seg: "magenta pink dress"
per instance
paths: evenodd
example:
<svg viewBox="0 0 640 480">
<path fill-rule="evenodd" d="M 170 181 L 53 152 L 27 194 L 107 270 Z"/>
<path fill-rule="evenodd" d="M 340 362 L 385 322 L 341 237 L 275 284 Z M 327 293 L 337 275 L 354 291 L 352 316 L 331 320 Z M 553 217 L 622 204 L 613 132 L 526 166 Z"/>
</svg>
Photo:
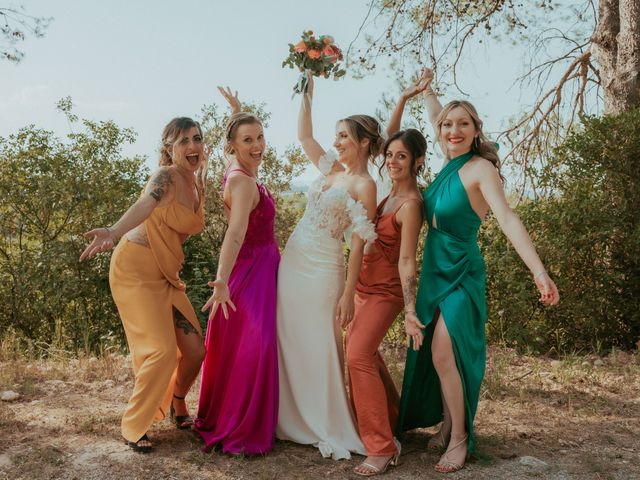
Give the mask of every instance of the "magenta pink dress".
<svg viewBox="0 0 640 480">
<path fill-rule="evenodd" d="M 206 355 L 203 365 L 197 418 L 194 427 L 205 442 L 204 450 L 209 451 L 218 444 L 225 453 L 264 454 L 272 449 L 278 413 L 278 367 L 276 329 L 276 291 L 277 273 L 280 257 L 274 234 L 275 203 L 269 191 L 262 185 L 257 185 L 261 197 L 258 204 L 251 213 L 245 238 L 229 280 L 229 291 L 238 311 L 228 310 L 230 317 L 226 320 L 220 308 L 208 325 L 206 336 Z"/>
</svg>

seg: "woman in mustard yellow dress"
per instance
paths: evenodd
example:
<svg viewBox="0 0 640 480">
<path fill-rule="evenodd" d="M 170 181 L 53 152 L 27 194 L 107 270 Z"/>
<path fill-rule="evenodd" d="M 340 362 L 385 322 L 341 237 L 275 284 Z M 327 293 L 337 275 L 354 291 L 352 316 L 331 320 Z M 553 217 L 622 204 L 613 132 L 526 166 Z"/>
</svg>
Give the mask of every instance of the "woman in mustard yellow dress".
<svg viewBox="0 0 640 480">
<path fill-rule="evenodd" d="M 84 235 L 93 242 L 81 254 L 80 261 L 112 248 L 121 236 L 111 260 L 109 278 L 112 294 L 122 321 L 132 358 L 136 383 L 122 419 L 122 433 L 126 442 L 134 451 L 145 453 L 153 449 L 147 433 L 154 420 L 162 420 L 170 410 L 178 428 L 191 428 L 192 423 L 184 400 L 199 371 L 205 352 L 202 334 L 195 312 L 185 293 L 186 285 L 178 278 L 184 259 L 182 245 L 188 237 L 201 231 L 204 225 L 204 191 L 209 150 L 205 149 L 200 125 L 189 118 L 181 117 L 172 120 L 163 130 L 160 164 L 160 169 L 152 175 L 142 195 L 112 227 L 92 229 Z"/>
</svg>

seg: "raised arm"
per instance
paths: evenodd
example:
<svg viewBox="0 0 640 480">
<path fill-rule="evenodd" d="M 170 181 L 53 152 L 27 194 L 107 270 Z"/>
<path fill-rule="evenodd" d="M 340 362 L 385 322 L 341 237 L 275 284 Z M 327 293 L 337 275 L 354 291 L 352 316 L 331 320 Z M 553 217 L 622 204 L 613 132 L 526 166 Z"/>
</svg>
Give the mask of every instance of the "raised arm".
<svg viewBox="0 0 640 480">
<path fill-rule="evenodd" d="M 325 151 L 313 136 L 312 111 L 312 101 L 314 84 L 312 74 L 307 71 L 308 79 L 308 93 L 301 95 L 302 98 L 299 112 L 298 123 L 298 138 L 305 153 L 310 160 L 317 166 L 320 158 L 326 153 Z"/>
<path fill-rule="evenodd" d="M 536 251 L 529 235 L 521 221 L 509 206 L 505 196 L 503 187 L 496 169 L 487 161 L 479 165 L 480 182 L 479 187 L 482 194 L 495 216 L 501 228 L 514 247 L 516 251 L 529 269 L 540 294 L 540 301 L 548 305 L 556 305 L 559 300 L 559 294 L 555 284 L 548 274 Z"/>
<path fill-rule="evenodd" d="M 336 315 L 344 328 L 353 320 L 355 288 L 358 280 L 364 253 L 365 242 L 375 240 L 375 228 L 372 222 L 375 220 L 376 210 L 376 187 L 373 181 L 361 182 L 356 189 L 357 202 L 351 210 L 361 210 L 364 206 L 364 212 L 355 214 L 356 218 L 352 218 L 354 230 L 352 235 L 347 270 L 347 276 L 343 294 L 337 305 Z M 357 218 L 361 215 L 366 215 L 366 218 Z"/>
<path fill-rule="evenodd" d="M 205 311 L 212 306 L 209 317 L 210 321 L 220 305 L 226 318 L 228 318 L 227 303 L 235 311 L 236 307 L 231 300 L 228 285 L 229 278 L 244 240 L 248 226 L 249 216 L 254 206 L 257 191 L 255 182 L 252 178 L 240 174 L 229 177 L 227 183 L 231 199 L 231 206 L 228 227 L 224 237 L 220 252 L 216 280 L 207 284 L 214 289 L 212 295 L 201 310 Z"/>
<path fill-rule="evenodd" d="M 404 302 L 404 319 L 407 338 L 412 340 L 412 344 L 415 351 L 419 350 L 423 340 L 422 330 L 424 326 L 418 319 L 415 306 L 417 285 L 416 262 L 416 257 L 419 233 L 423 222 L 422 201 L 418 200 L 405 202 L 396 215 L 396 219 L 401 226 L 401 240 L 398 267 L 402 287 Z"/>
<path fill-rule="evenodd" d="M 166 202 L 167 198 L 173 191 L 173 182 L 171 170 L 167 167 L 163 167 L 152 176 L 145 189 L 145 193 L 129 208 L 115 224 L 109 227 L 97 228 L 84 233 L 85 238 L 93 239 L 91 243 L 82 253 L 79 260 L 82 261 L 93 256 L 98 253 L 109 250 L 117 243 L 117 239 L 139 225 L 147 219 L 158 205 L 164 201 Z"/>
<path fill-rule="evenodd" d="M 401 122 L 404 111 L 404 108 L 408 100 L 424 91 L 428 88 L 433 78 L 433 73 L 428 69 L 424 69 L 419 77 L 415 82 L 402 92 L 394 109 L 391 115 L 386 129 L 387 137 L 388 138 L 401 129 Z"/>
<path fill-rule="evenodd" d="M 231 89 L 227 85 L 226 89 L 218 85 L 218 89 L 228 103 L 231 108 L 233 114 L 239 113 L 241 110 L 241 103 L 238 97 L 238 92 L 232 93 Z"/>
<path fill-rule="evenodd" d="M 436 121 L 443 108 L 431 85 L 434 77 L 434 72 L 430 69 L 425 69 L 423 72 L 423 79 L 427 84 L 424 96 L 429 120 L 435 133 L 437 134 L 437 128 Z"/>
</svg>

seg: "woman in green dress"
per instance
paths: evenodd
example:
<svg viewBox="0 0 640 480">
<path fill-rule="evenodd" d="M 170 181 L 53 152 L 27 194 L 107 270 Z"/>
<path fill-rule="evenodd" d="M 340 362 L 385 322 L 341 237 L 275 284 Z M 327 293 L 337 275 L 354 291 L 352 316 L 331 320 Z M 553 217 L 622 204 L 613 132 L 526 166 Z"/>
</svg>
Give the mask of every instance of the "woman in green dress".
<svg viewBox="0 0 640 480">
<path fill-rule="evenodd" d="M 431 426 L 443 421 L 440 430 L 428 443 L 429 449 L 446 449 L 435 468 L 439 472 L 448 473 L 463 469 L 465 458 L 476 450 L 473 423 L 485 367 L 486 342 L 485 335 L 486 307 L 485 291 L 486 277 L 484 262 L 477 243 L 477 233 L 482 220 L 490 210 L 528 268 L 540 293 L 540 302 L 553 306 L 560 300 L 557 288 L 545 269 L 523 224 L 509 206 L 505 197 L 496 146 L 483 135 L 481 121 L 474 107 L 467 101 L 454 101 L 442 107 L 430 86 L 433 76 L 432 70 L 425 69 L 415 88 L 406 91 L 397 108 L 401 108 L 409 97 L 424 90 L 426 106 L 439 143 L 445 155 L 444 167 L 423 194 L 428 228 L 416 304 L 417 314 L 425 328 L 423 341 L 412 334 L 406 363 L 398 424 L 398 433 L 419 427 Z"/>
</svg>

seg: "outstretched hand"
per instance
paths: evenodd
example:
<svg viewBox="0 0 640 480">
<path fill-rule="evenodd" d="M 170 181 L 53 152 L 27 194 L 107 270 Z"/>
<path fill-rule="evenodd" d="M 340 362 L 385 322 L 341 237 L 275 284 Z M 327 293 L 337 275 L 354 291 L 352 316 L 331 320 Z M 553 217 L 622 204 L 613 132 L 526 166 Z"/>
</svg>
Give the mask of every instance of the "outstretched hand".
<svg viewBox="0 0 640 480">
<path fill-rule="evenodd" d="M 230 106 L 233 114 L 237 113 L 241 111 L 241 103 L 238 97 L 238 92 L 232 93 L 231 89 L 227 85 L 226 89 L 218 85 L 218 89 Z"/>
<path fill-rule="evenodd" d="M 210 298 L 202 308 L 201 311 L 204 312 L 208 309 L 211 308 L 208 318 L 209 322 L 212 320 L 218 308 L 221 306 L 225 319 L 229 319 L 228 312 L 228 305 L 235 313 L 236 309 L 236 306 L 230 298 L 230 294 L 228 286 L 224 280 L 219 279 L 208 283 L 208 286 L 213 288 L 213 292 Z"/>
<path fill-rule="evenodd" d="M 115 243 L 115 238 L 109 229 L 105 228 L 96 228 L 98 229 L 93 229 L 83 234 L 86 239 L 93 239 L 90 245 L 88 245 L 82 253 L 79 259 L 80 262 L 97 254 L 98 253 L 112 249 Z"/>
<path fill-rule="evenodd" d="M 407 337 L 407 342 L 413 341 L 413 350 L 418 351 L 422 344 L 424 339 L 424 335 L 422 331 L 425 327 L 419 320 L 417 316 L 414 312 L 405 312 L 404 322 L 405 324 L 405 330 Z"/>
<path fill-rule="evenodd" d="M 557 287 L 553 281 L 549 276 L 547 272 L 542 272 L 542 273 L 534 277 L 534 281 L 540 293 L 540 302 L 546 305 L 556 305 L 559 301 L 559 293 Z"/>
<path fill-rule="evenodd" d="M 434 74 L 432 70 L 428 68 L 424 68 L 419 76 L 408 88 L 403 91 L 402 96 L 406 99 L 412 98 L 427 89 L 430 85 L 434 77 Z"/>
</svg>

